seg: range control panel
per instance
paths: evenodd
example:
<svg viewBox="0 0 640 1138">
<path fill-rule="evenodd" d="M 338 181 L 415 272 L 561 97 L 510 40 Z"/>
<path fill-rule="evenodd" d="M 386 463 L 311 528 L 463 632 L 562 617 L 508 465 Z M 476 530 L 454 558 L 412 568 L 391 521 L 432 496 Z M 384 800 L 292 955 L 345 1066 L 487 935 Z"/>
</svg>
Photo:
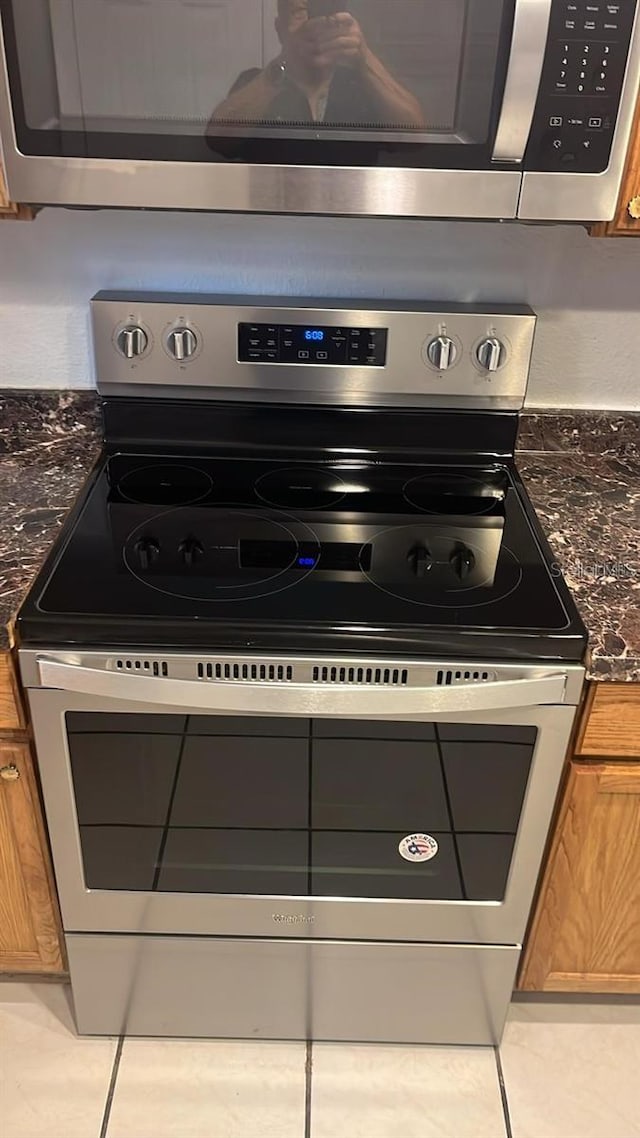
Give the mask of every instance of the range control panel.
<svg viewBox="0 0 640 1138">
<path fill-rule="evenodd" d="M 554 0 L 537 108 L 525 162 L 527 170 L 594 173 L 604 171 L 608 166 L 635 18 L 639 0 Z"/>
<path fill-rule="evenodd" d="M 522 407 L 528 378 L 536 318 L 527 306 L 456 304 L 417 302 L 226 296 L 191 294 L 101 292 L 91 301 L 98 388 L 103 395 L 166 398 L 243 399 L 338 404 L 347 406 L 424 405 L 443 407 L 482 406 L 508 410 Z"/>
<path fill-rule="evenodd" d="M 387 329 L 337 326 L 320 326 L 307 324 L 285 324 L 241 323 L 238 327 L 238 359 L 242 362 L 341 365 L 373 367 L 381 367 L 386 364 L 387 350 Z"/>
</svg>

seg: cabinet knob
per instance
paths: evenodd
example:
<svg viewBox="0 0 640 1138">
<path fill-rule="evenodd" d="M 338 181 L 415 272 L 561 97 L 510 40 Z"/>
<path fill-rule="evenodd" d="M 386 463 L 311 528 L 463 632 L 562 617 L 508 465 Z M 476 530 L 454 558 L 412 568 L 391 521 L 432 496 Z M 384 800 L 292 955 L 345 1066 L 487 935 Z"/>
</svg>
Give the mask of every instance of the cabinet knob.
<svg viewBox="0 0 640 1138">
<path fill-rule="evenodd" d="M 20 777 L 20 771 L 14 763 L 0 767 L 0 777 L 5 781 L 17 781 Z"/>
<path fill-rule="evenodd" d="M 629 214 L 633 219 L 640 220 L 640 195 L 638 195 L 629 202 L 628 209 Z"/>
</svg>

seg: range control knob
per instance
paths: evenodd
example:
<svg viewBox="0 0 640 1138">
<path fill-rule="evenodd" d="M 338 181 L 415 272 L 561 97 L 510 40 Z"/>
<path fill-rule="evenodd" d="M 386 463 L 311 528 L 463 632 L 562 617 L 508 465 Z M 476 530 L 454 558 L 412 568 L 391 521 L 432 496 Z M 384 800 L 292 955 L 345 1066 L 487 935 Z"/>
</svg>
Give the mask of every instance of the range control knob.
<svg viewBox="0 0 640 1138">
<path fill-rule="evenodd" d="M 460 547 L 453 552 L 450 558 L 450 564 L 457 577 L 462 581 L 466 580 L 474 569 L 476 564 L 476 560 L 472 551 L 465 547 Z"/>
<path fill-rule="evenodd" d="M 433 561 L 429 550 L 425 544 L 417 544 L 408 553 L 407 559 L 416 577 L 420 578 L 424 578 L 432 567 Z"/>
<path fill-rule="evenodd" d="M 147 335 L 143 328 L 135 325 L 130 325 L 123 328 L 119 333 L 116 340 L 118 348 L 123 356 L 127 359 L 131 360 L 142 356 L 148 347 L 149 340 Z"/>
<path fill-rule="evenodd" d="M 442 335 L 433 339 L 429 344 L 427 348 L 427 355 L 429 360 L 433 367 L 442 372 L 449 370 L 456 362 L 458 355 L 458 350 L 455 343 L 449 336 Z"/>
<path fill-rule="evenodd" d="M 506 352 L 505 348 L 501 341 L 494 337 L 488 337 L 480 343 L 476 351 L 476 358 L 479 365 L 483 370 L 492 373 L 497 372 L 504 361 Z"/>
<path fill-rule="evenodd" d="M 187 328 L 176 328 L 171 331 L 167 338 L 167 348 L 170 354 L 179 362 L 187 361 L 195 354 L 198 344 L 194 332 Z"/>
<path fill-rule="evenodd" d="M 195 538 L 187 538 L 181 544 L 179 548 L 179 552 L 184 565 L 190 568 L 199 562 L 204 555 L 204 549 L 201 543 Z"/>
<path fill-rule="evenodd" d="M 136 544 L 134 548 L 138 561 L 139 567 L 144 571 L 148 570 L 158 559 L 160 552 L 160 547 L 158 542 L 152 538 L 145 537 L 140 539 Z"/>
</svg>

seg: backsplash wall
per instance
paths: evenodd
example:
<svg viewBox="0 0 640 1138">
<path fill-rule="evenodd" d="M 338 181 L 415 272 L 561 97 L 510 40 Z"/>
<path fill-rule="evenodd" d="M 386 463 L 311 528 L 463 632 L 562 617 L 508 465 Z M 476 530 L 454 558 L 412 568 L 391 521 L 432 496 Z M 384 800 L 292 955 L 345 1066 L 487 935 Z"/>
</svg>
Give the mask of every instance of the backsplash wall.
<svg viewBox="0 0 640 1138">
<path fill-rule="evenodd" d="M 540 317 L 528 398 L 528 406 L 589 407 L 640 410 L 640 243 L 631 239 L 592 240 L 580 227 L 528 227 L 515 224 L 285 218 L 47 210 L 33 223 L 0 222 L 0 387 L 93 387 L 87 300 L 99 288 L 118 288 L 374 298 L 528 302 Z"/>
</svg>

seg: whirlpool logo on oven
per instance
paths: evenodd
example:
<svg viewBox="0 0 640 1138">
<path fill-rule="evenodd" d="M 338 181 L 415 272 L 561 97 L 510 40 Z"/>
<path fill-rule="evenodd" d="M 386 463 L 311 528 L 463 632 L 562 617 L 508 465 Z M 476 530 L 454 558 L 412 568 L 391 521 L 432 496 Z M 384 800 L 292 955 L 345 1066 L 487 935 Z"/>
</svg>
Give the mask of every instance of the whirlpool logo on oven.
<svg viewBox="0 0 640 1138">
<path fill-rule="evenodd" d="M 295 914 L 288 914 L 275 911 L 272 915 L 272 920 L 277 923 L 281 924 L 302 925 L 313 924 L 315 920 L 315 915 Z"/>
<path fill-rule="evenodd" d="M 422 863 L 431 860 L 437 855 L 439 847 L 437 840 L 430 835 L 422 833 L 416 833 L 405 837 L 399 844 L 398 850 L 401 856 L 406 860 L 413 863 Z"/>
</svg>

